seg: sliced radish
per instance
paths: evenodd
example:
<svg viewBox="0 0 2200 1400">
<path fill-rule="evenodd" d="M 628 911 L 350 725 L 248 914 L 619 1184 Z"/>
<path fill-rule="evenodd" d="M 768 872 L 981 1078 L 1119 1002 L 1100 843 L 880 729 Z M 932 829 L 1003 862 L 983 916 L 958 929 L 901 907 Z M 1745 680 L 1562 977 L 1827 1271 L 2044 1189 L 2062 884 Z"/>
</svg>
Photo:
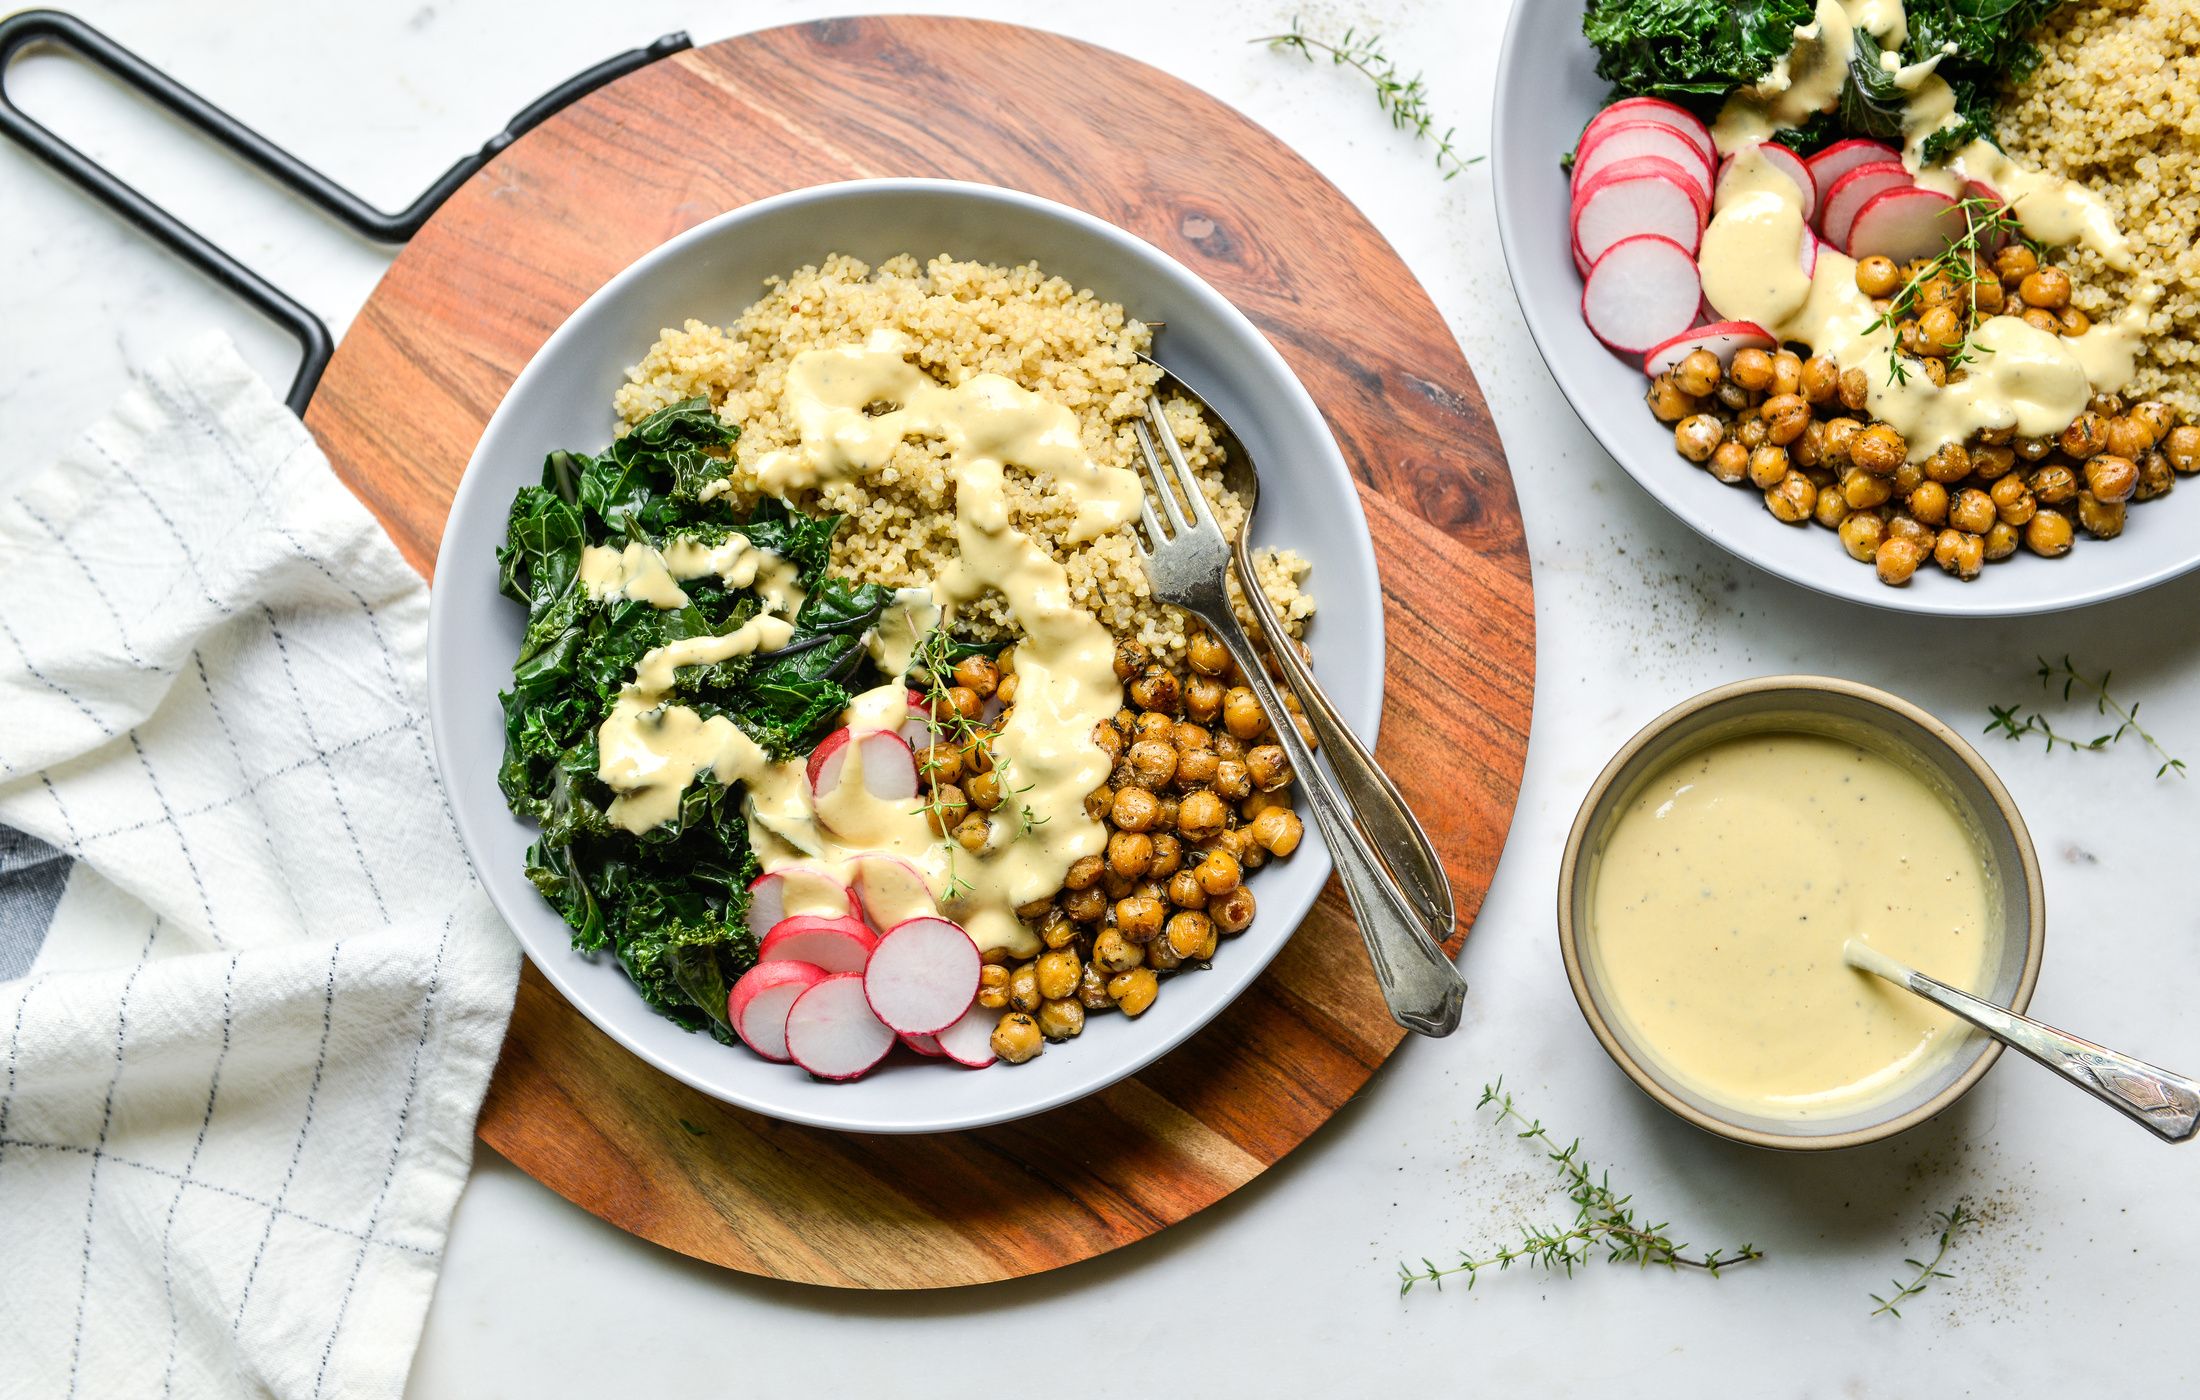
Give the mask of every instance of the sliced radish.
<svg viewBox="0 0 2200 1400">
<path fill-rule="evenodd" d="M 879 939 L 864 969 L 864 989 L 875 1015 L 902 1034 L 933 1034 L 951 1025 L 971 1006 L 979 986 L 981 959 L 975 944 L 958 924 L 935 915 L 901 922 Z"/>
<path fill-rule="evenodd" d="M 858 730 L 843 728 L 831 732 L 811 755 L 807 770 L 813 796 L 821 798 L 841 785 L 849 756 L 859 755 L 865 790 L 874 798 L 899 801 L 914 798 L 919 788 L 913 750 L 900 734 L 885 730 Z"/>
<path fill-rule="evenodd" d="M 793 1061 L 818 1078 L 843 1081 L 860 1077 L 878 1064 L 897 1041 L 896 1034 L 872 1013 L 864 997 L 862 976 L 853 973 L 827 976 L 796 997 L 786 1021 L 786 1048 Z"/>
<path fill-rule="evenodd" d="M 1624 355 L 1639 356 L 1694 324 L 1702 296 L 1701 280 L 1693 256 L 1679 243 L 1654 235 L 1640 235 L 1619 241 L 1594 263 L 1583 288 L 1582 311 L 1589 328 L 1609 347 Z"/>
<path fill-rule="evenodd" d="M 811 963 L 829 973 L 861 972 L 877 940 L 860 920 L 850 917 L 797 916 L 782 920 L 765 935 L 759 947 L 759 961 L 788 960 Z"/>
<path fill-rule="evenodd" d="M 1900 153 L 1893 148 L 1877 141 L 1850 138 L 1829 146 L 1804 161 L 1822 207 L 1838 180 L 1850 171 L 1868 164 L 1901 161 Z"/>
<path fill-rule="evenodd" d="M 1850 252 L 1850 237 L 1854 220 L 1865 204 L 1882 193 L 1912 186 L 1914 182 L 1907 169 L 1897 160 L 1855 167 L 1840 177 L 1823 200 L 1820 228 L 1823 236 L 1835 248 Z"/>
<path fill-rule="evenodd" d="M 918 1055 L 928 1058 L 944 1058 L 946 1053 L 941 1047 L 937 1035 L 923 1034 L 917 1035 L 899 1034 L 901 1043 Z"/>
<path fill-rule="evenodd" d="M 1673 162 L 1653 157 L 1645 157 L 1610 167 L 1585 187 L 1575 204 L 1571 228 L 1577 266 L 1591 265 L 1621 239 L 1650 233 L 1670 239 L 1692 253 L 1699 245 L 1709 209 Z"/>
<path fill-rule="evenodd" d="M 1768 141 L 1753 147 L 1763 159 L 1786 175 L 1800 194 L 1805 221 L 1809 222 L 1815 214 L 1819 199 L 1815 185 L 1803 161 L 1784 145 Z M 1725 184 L 1735 165 L 1735 157 L 1730 157 L 1719 167 L 1717 184 L 1721 187 Z"/>
<path fill-rule="evenodd" d="M 808 865 L 796 865 L 765 873 L 748 886 L 750 900 L 747 923 L 750 931 L 760 942 L 773 927 L 792 916 L 837 916 L 844 910 L 849 916 L 861 918 L 863 912 L 854 892 L 830 872 Z"/>
<path fill-rule="evenodd" d="M 1758 324 L 1742 321 L 1721 321 L 1695 327 L 1656 346 L 1644 358 L 1645 373 L 1654 379 L 1668 372 L 1696 349 L 1707 349 L 1718 357 L 1722 369 L 1729 366 L 1735 353 L 1742 348 L 1755 348 L 1769 352 L 1777 349 L 1777 340 Z"/>
<path fill-rule="evenodd" d="M 1955 201 L 1935 191 L 1914 188 L 1887 190 L 1864 205 L 1852 224 L 1849 245 L 1853 256 L 1883 255 L 1900 263 L 1936 256 L 1952 241 L 1963 236 L 1964 218 Z"/>
<path fill-rule="evenodd" d="M 1603 128 L 1581 146 L 1571 175 L 1571 187 L 1577 194 L 1601 171 L 1626 160 L 1645 157 L 1667 159 L 1685 171 L 1701 193 L 1708 197 L 1712 188 L 1712 167 L 1695 144 L 1671 126 L 1651 121 L 1613 123 Z"/>
<path fill-rule="evenodd" d="M 1601 111 L 1590 121 L 1577 145 L 1577 151 L 1585 150 L 1591 139 L 1607 127 L 1622 123 L 1648 120 L 1662 122 L 1681 132 L 1697 147 L 1707 165 L 1716 160 L 1716 148 L 1711 131 L 1695 114 L 1676 104 L 1657 98 L 1633 97 L 1612 104 Z"/>
<path fill-rule="evenodd" d="M 1822 240 L 1807 226 L 1803 228 L 1798 246 L 1798 260 L 1803 274 L 1807 277 L 1814 275 L 1818 259 L 1823 246 Z"/>
<path fill-rule="evenodd" d="M 927 702 L 923 694 L 911 687 L 907 692 L 906 704 L 909 714 L 897 731 L 912 749 L 921 749 L 933 743 L 935 738 L 935 731 L 929 717 Z"/>
<path fill-rule="evenodd" d="M 1982 181 L 1970 180 L 1964 185 L 1964 197 L 1968 200 L 1981 200 L 1990 205 L 1996 214 L 2006 215 L 2009 211 L 2007 202 L 1994 187 Z M 1998 252 L 2006 241 L 2006 235 L 1998 229 L 1989 234 L 1983 231 L 1979 241 L 1981 250 L 1989 255 Z M 1959 212 L 1957 220 L 1963 219 Z"/>
<path fill-rule="evenodd" d="M 899 857 L 878 853 L 866 853 L 853 858 L 849 869 L 861 915 L 872 929 L 884 932 L 907 920 L 938 913 L 937 899 L 928 879 L 916 866 Z"/>
<path fill-rule="evenodd" d="M 795 999 L 827 975 L 813 964 L 784 960 L 758 962 L 737 980 L 729 996 L 729 1020 L 744 1042 L 765 1059 L 782 1063 L 789 1061 L 786 1045 L 786 1020 Z"/>
<path fill-rule="evenodd" d="M 947 1057 L 966 1067 L 983 1069 L 993 1064 L 998 1058 L 991 1045 L 991 1036 L 1002 1015 L 1000 1011 L 974 1005 L 952 1025 L 937 1033 L 936 1040 Z"/>
</svg>

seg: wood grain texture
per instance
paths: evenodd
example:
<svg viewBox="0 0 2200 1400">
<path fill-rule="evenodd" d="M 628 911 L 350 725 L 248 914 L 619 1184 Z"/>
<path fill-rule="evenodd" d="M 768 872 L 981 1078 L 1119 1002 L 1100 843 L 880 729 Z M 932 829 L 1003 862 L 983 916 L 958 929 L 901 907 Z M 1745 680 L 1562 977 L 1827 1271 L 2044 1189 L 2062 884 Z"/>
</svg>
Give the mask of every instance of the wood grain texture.
<svg viewBox="0 0 2200 1400">
<path fill-rule="evenodd" d="M 429 569 L 455 484 L 488 417 L 520 368 L 587 295 L 647 249 L 729 207 L 830 178 L 939 175 L 1021 188 L 1092 212 L 1155 243 L 1207 279 L 1263 327 L 1319 403 L 1357 477 L 1385 584 L 1390 655 L 1380 755 L 1429 825 L 1458 894 L 1462 940 L 1497 865 L 1518 790 L 1533 694 L 1533 603 L 1518 509 L 1495 430 L 1457 345 L 1421 288 L 1372 226 L 1304 161 L 1237 113 L 1143 64 L 1057 36 L 972 20 L 897 18 L 821 22 L 762 32 L 671 58 L 598 92 L 519 141 L 458 193 L 396 261 L 338 351 L 306 418 L 341 475 L 376 512 L 416 567 Z M 529 967 L 479 1129 L 483 1139 L 554 1190 L 621 1228 L 697 1258 L 765 1276 L 844 1287 L 907 1288 L 994 1281 L 1068 1264 L 1146 1237 L 1243 1185 L 1303 1141 L 1362 1086 L 1398 1043 L 1336 885 L 1256 986 L 1186 1046 L 1117 1088 L 1019 1124 L 935 1138 L 866 1138 L 784 1125 L 724 1106 L 658 1074 L 599 1034 Z"/>
</svg>

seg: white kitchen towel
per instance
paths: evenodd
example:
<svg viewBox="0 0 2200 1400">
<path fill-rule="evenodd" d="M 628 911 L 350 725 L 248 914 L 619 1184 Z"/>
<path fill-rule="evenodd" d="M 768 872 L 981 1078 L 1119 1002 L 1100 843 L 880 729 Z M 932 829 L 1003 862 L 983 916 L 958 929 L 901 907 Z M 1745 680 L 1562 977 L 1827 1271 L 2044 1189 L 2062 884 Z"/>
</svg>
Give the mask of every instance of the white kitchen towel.
<svg viewBox="0 0 2200 1400">
<path fill-rule="evenodd" d="M 29 975 L 0 986 L 0 1395 L 33 1397 L 394 1396 L 401 1392 L 471 1155 L 473 1127 L 513 1002 L 517 950 L 469 872 L 432 763 L 425 717 L 426 588 L 331 470 L 302 426 L 217 334 L 153 371 L 53 469 L 0 482 L 0 821 L 76 859 Z"/>
</svg>

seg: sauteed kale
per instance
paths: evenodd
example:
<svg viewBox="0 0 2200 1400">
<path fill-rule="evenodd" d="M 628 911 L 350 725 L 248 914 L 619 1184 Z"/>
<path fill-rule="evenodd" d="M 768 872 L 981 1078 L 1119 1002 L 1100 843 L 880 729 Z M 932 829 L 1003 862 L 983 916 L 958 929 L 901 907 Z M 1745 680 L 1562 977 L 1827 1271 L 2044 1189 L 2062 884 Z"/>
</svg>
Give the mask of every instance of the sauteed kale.
<svg viewBox="0 0 2200 1400">
<path fill-rule="evenodd" d="M 707 576 L 682 582 L 687 605 L 666 610 L 628 598 L 592 599 L 580 579 L 584 546 L 665 545 L 678 536 L 716 545 L 733 532 L 795 564 L 805 594 L 789 644 L 775 653 L 680 669 L 674 699 L 705 716 L 727 715 L 776 760 L 807 751 L 850 701 L 850 687 L 876 683 L 862 639 L 892 595 L 877 584 L 852 585 L 825 573 L 838 516 L 809 516 L 767 499 L 741 524 L 722 502 L 699 499 L 737 435 L 699 398 L 659 410 L 598 456 L 554 451 L 545 461 L 541 483 L 516 493 L 499 557 L 502 592 L 528 608 L 528 624 L 503 703 L 507 744 L 498 780 L 512 811 L 542 827 L 526 858 L 527 877 L 570 926 L 577 949 L 612 951 L 649 1004 L 682 1026 L 733 1039 L 724 1021 L 729 983 L 756 958 L 746 923 L 747 885 L 759 870 L 748 844 L 740 794 L 703 775 L 686 791 L 675 820 L 638 837 L 611 823 L 607 811 L 614 795 L 597 777 L 597 729 L 648 650 L 680 639 L 729 632 L 763 609 L 760 594 Z"/>
</svg>

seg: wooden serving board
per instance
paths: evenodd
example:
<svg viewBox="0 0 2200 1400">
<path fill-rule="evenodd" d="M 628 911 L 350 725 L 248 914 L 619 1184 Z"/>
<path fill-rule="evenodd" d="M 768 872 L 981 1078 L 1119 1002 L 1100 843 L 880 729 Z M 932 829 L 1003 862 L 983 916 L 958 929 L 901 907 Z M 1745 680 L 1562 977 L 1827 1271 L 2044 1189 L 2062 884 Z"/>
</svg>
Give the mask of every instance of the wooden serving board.
<svg viewBox="0 0 2200 1400">
<path fill-rule="evenodd" d="M 1492 877 L 1518 795 L 1532 701 L 1534 622 L 1526 544 L 1498 438 L 1468 367 L 1436 309 L 1376 230 L 1303 160 L 1237 113 L 1159 71 L 1077 41 L 1004 25 L 933 17 L 807 23 L 753 34 L 672 57 L 599 91 L 526 136 L 456 194 L 394 263 L 338 351 L 305 419 L 340 472 L 420 569 L 429 571 L 454 487 L 487 419 L 522 366 L 586 296 L 647 249 L 721 211 L 785 190 L 834 179 L 891 175 L 946 176 L 1021 188 L 1092 212 L 1155 243 L 1202 275 L 1261 325 L 1309 388 L 1357 476 L 1383 576 L 1390 652 L 1381 753 L 1441 848 L 1463 912 L 1455 952 Z M 1027 1122 L 953 1135 L 877 1139 L 790 1126 L 727 1107 L 660 1075 L 598 1033 L 529 966 L 478 1131 L 485 1141 L 555 1191 L 613 1224 L 688 1255 L 759 1275 L 842 1287 L 911 1288 L 988 1282 L 1056 1268 L 1147 1237 L 1241 1187 L 1302 1142 L 1362 1086 L 1399 1043 L 1336 885 L 1255 987 L 1198 1036 L 1130 1082 Z"/>
</svg>

